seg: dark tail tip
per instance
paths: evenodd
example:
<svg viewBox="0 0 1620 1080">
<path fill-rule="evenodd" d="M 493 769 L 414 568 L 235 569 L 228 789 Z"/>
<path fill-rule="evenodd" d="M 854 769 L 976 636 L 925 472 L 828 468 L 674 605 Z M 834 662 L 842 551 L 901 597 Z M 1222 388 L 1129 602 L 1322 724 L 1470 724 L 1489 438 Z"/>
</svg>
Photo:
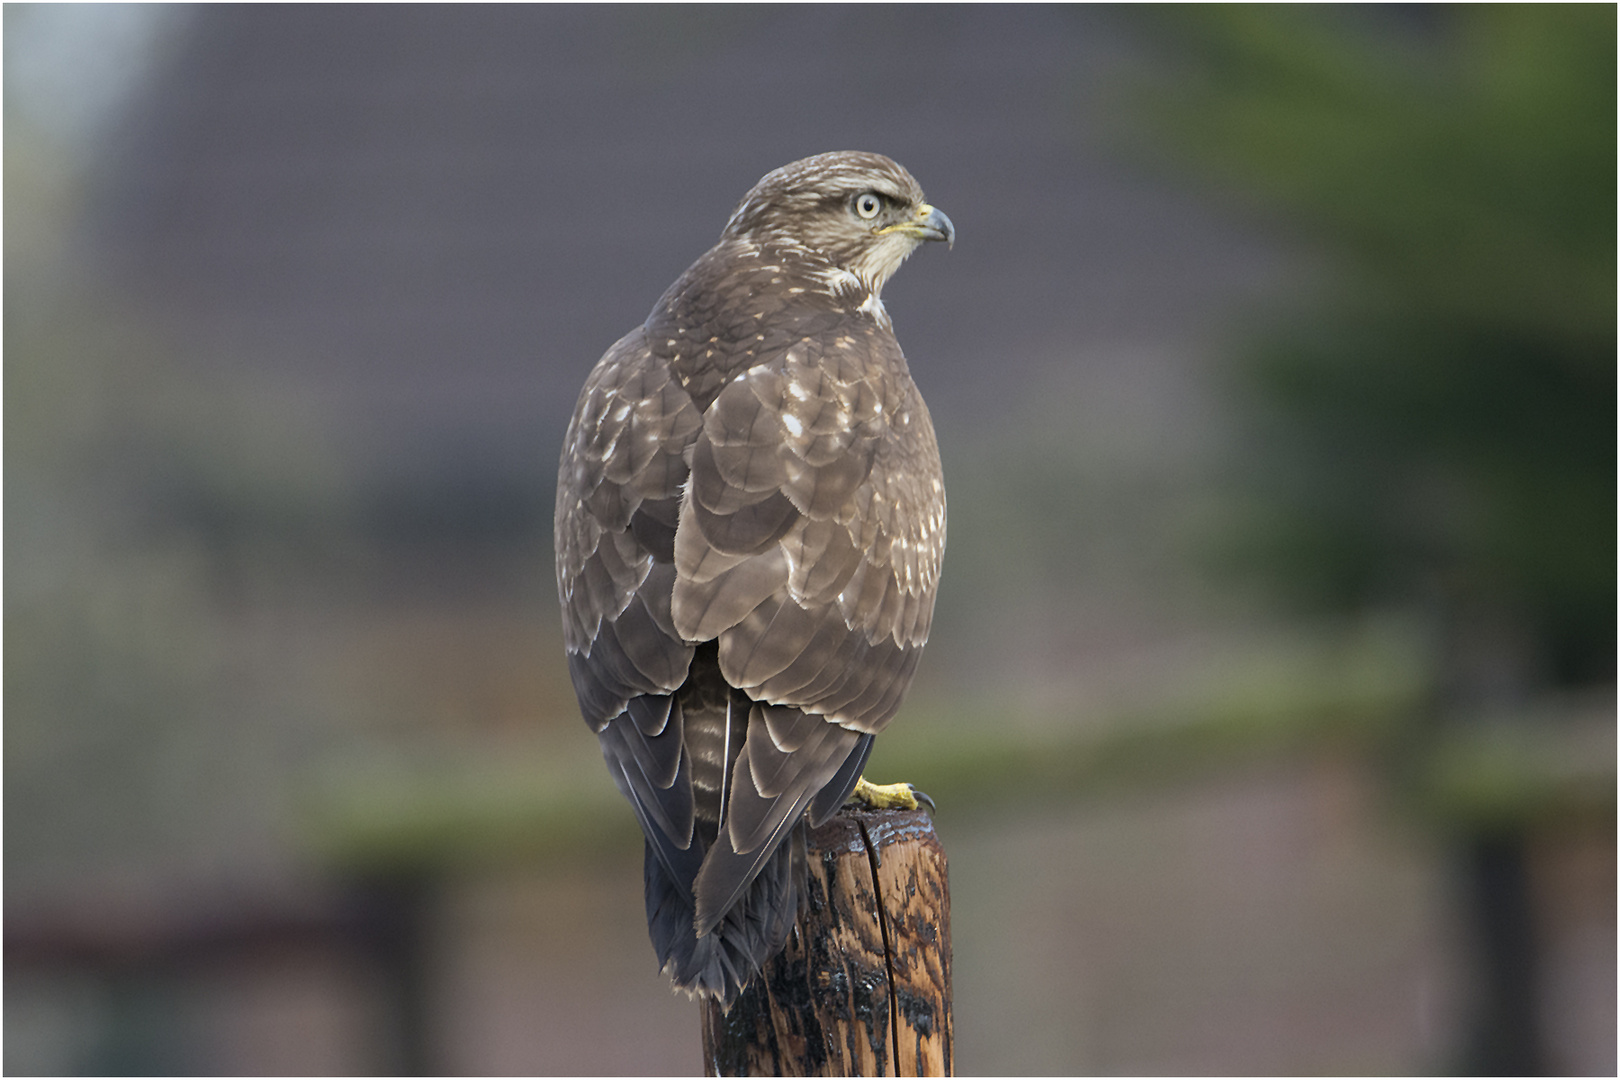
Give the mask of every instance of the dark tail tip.
<svg viewBox="0 0 1620 1080">
<path fill-rule="evenodd" d="M 700 937 L 696 934 L 691 883 L 675 881 L 648 846 L 644 863 L 645 893 L 650 937 L 663 971 L 670 976 L 675 986 L 694 997 L 715 999 L 727 1010 L 767 961 L 783 949 L 795 923 L 807 869 L 803 825 L 772 855 L 747 890 L 712 931 Z"/>
</svg>

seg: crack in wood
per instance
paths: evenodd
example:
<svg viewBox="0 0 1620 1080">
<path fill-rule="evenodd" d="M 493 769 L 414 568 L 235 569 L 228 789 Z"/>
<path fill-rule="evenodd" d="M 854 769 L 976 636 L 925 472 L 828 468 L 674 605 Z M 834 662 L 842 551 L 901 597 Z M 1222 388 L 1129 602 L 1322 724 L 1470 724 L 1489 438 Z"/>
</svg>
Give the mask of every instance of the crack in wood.
<svg viewBox="0 0 1620 1080">
<path fill-rule="evenodd" d="M 856 821 L 867 852 L 878 920 L 884 948 L 884 961 L 888 994 L 891 1041 L 889 1056 L 890 1075 L 898 1076 L 898 1062 L 900 1042 L 899 1023 L 899 1005 L 896 988 L 896 974 L 894 962 L 894 941 L 891 932 L 879 875 L 881 864 L 880 848 L 873 842 L 864 820 L 857 816 Z"/>
<path fill-rule="evenodd" d="M 808 835 L 809 875 L 797 924 L 785 949 L 768 963 L 727 1012 L 713 1002 L 704 1003 L 703 1063 L 711 1075 L 798 1076 L 812 1075 L 855 1076 L 952 1075 L 949 904 L 946 861 L 930 820 L 921 812 L 845 810 Z"/>
</svg>

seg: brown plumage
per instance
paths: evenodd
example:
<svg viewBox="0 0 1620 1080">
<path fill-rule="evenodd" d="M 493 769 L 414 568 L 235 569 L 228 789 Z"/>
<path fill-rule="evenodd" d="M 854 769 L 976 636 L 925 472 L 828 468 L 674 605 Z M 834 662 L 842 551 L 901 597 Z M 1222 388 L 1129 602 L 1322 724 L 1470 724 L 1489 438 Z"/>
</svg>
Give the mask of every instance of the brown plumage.
<svg viewBox="0 0 1620 1080">
<path fill-rule="evenodd" d="M 558 579 L 570 671 L 584 717 L 599 737 L 610 772 L 643 826 L 648 926 L 661 963 L 680 988 L 729 1004 L 760 965 L 783 946 L 796 918 L 805 872 L 804 825 L 830 817 L 856 784 L 873 739 L 897 711 L 927 639 L 945 541 L 945 499 L 935 433 L 879 298 L 887 277 L 924 240 L 953 240 L 953 228 L 903 168 L 882 155 L 845 152 L 810 157 L 769 173 L 737 205 L 718 242 L 669 288 L 645 322 L 610 348 L 587 379 L 567 433 L 559 474 L 555 525 Z"/>
</svg>

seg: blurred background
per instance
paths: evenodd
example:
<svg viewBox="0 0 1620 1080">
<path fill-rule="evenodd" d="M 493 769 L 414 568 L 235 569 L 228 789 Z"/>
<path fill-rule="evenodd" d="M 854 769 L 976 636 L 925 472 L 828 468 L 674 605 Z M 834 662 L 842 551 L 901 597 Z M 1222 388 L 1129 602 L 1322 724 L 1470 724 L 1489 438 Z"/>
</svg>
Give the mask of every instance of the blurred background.
<svg viewBox="0 0 1620 1080">
<path fill-rule="evenodd" d="M 576 711 L 563 660 L 551 560 L 551 509 L 561 433 L 588 368 L 715 238 L 735 201 L 768 169 L 825 149 L 877 149 L 903 162 L 959 227 L 956 250 L 919 252 L 885 297 L 938 429 L 951 497 L 950 544 L 933 640 L 907 704 L 869 770 L 933 794 L 953 885 L 956 1058 L 960 1073 L 1614 1073 L 1616 1066 L 1615 751 L 1615 10 L 1611 5 L 1357 8 L 8 6 L 4 7 L 5 1067 L 6 1073 L 698 1073 L 698 1012 L 658 976 L 642 917 L 640 837 Z"/>
</svg>

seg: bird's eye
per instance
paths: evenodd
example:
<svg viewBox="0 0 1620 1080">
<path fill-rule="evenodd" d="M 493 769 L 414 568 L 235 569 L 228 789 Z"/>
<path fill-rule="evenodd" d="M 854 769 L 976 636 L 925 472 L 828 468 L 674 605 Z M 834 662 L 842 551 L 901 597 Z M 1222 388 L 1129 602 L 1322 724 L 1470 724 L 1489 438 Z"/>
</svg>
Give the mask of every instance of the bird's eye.
<svg viewBox="0 0 1620 1080">
<path fill-rule="evenodd" d="M 882 208 L 883 201 L 881 196 L 873 192 L 865 192 L 858 196 L 855 202 L 855 208 L 858 215 L 863 219 L 869 220 L 875 218 Z"/>
</svg>

